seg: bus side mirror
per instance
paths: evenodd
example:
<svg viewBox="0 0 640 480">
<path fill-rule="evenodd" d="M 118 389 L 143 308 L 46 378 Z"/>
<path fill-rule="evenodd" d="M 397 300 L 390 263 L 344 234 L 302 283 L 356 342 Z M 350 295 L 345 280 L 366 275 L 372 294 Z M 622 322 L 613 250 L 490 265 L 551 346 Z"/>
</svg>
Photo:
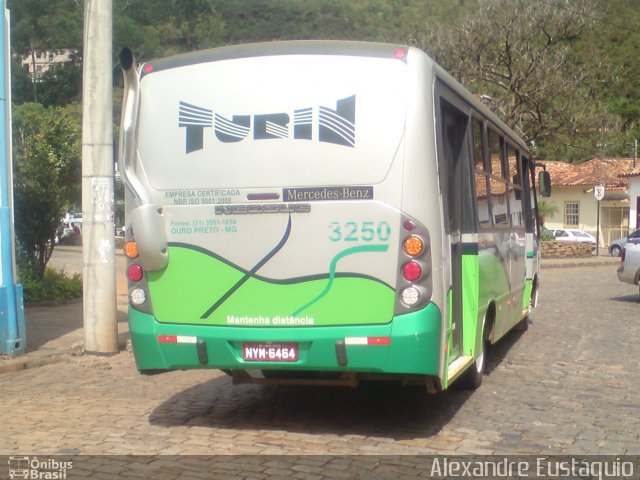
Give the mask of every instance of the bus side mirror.
<svg viewBox="0 0 640 480">
<path fill-rule="evenodd" d="M 551 193 L 551 180 L 549 172 L 545 171 L 541 171 L 539 174 L 539 189 L 541 197 L 550 197 Z"/>
</svg>

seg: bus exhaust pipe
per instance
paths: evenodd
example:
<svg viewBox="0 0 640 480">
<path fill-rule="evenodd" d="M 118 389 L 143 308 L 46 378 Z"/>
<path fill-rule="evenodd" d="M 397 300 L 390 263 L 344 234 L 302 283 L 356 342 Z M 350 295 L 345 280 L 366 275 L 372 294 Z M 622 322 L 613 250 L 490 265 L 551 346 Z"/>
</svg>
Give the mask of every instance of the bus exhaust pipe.
<svg viewBox="0 0 640 480">
<path fill-rule="evenodd" d="M 121 119 L 121 128 L 119 144 L 118 161 L 120 170 L 135 197 L 139 205 L 150 203 L 148 195 L 138 179 L 132 172 L 133 164 L 135 157 L 135 120 L 139 105 L 139 73 L 136 67 L 135 59 L 131 50 L 125 47 L 122 50 L 119 55 L 120 62 L 123 70 L 124 86 L 124 92 Z"/>
</svg>

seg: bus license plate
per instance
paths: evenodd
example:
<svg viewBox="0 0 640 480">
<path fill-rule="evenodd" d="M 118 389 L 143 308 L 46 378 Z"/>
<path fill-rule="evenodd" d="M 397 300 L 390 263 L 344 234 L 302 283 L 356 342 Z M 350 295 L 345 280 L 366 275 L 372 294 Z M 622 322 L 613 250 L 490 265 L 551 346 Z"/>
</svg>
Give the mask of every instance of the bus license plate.
<svg viewBox="0 0 640 480">
<path fill-rule="evenodd" d="M 242 348 L 242 356 L 245 361 L 268 362 L 293 362 L 298 361 L 299 357 L 298 352 L 298 343 L 243 343 Z"/>
</svg>

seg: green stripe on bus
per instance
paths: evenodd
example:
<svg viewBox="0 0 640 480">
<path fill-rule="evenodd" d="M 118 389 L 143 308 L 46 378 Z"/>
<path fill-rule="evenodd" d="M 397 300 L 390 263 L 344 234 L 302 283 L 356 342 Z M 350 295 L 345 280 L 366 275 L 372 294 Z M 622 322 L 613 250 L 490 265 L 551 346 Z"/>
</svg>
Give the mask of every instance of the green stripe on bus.
<svg viewBox="0 0 640 480">
<path fill-rule="evenodd" d="M 356 275 L 336 275 L 334 262 L 327 267 L 334 270 L 332 280 L 329 272 L 322 277 L 308 277 L 288 282 L 276 281 L 251 276 L 206 318 L 201 318 L 204 312 L 243 278 L 247 273 L 213 256 L 194 249 L 175 246 L 169 246 L 170 262 L 165 270 L 148 273 L 150 297 L 154 313 L 159 322 L 184 324 L 265 326 L 334 325 L 385 324 L 392 320 L 395 301 L 395 291 L 387 285 L 375 279 Z M 349 249 L 334 258 L 335 262 L 346 255 L 358 253 Z M 387 246 L 372 249 L 362 249 L 358 251 L 383 251 Z"/>
<path fill-rule="evenodd" d="M 319 301 L 328 294 L 334 284 L 335 272 L 338 261 L 346 256 L 359 253 L 370 252 L 386 252 L 388 249 L 388 245 L 364 245 L 347 249 L 337 254 L 330 262 L 329 277 L 327 284 L 323 291 L 316 297 L 292 313 L 293 316 L 298 315 L 312 305 Z"/>
<path fill-rule="evenodd" d="M 478 253 L 478 243 L 476 242 L 464 242 L 466 243 L 462 243 L 462 255 L 477 255 Z"/>
</svg>

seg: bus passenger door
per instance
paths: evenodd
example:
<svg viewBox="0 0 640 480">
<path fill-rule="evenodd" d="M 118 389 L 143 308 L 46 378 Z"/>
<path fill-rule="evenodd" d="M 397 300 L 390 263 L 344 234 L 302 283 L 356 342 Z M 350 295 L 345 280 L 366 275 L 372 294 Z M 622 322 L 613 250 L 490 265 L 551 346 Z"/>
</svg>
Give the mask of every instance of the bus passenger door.
<svg viewBox="0 0 640 480">
<path fill-rule="evenodd" d="M 517 150 L 507 142 L 506 147 L 509 187 L 508 185 L 511 222 L 510 247 L 511 313 L 512 322 L 521 317 L 523 310 L 523 295 L 526 275 L 525 220 L 525 200 L 523 192 L 522 167 Z"/>
<path fill-rule="evenodd" d="M 451 324 L 451 341 L 449 347 L 449 362 L 463 355 L 464 335 L 472 335 L 471 331 L 463 332 L 463 322 L 465 306 L 463 301 L 465 280 L 463 276 L 463 234 L 469 232 L 469 226 L 473 221 L 471 203 L 470 168 L 469 145 L 467 139 L 467 128 L 469 117 L 448 103 L 441 99 L 442 117 L 442 151 L 440 169 L 442 192 L 445 205 L 445 214 L 444 225 L 449 235 L 450 248 L 451 286 L 449 301 Z"/>
</svg>

